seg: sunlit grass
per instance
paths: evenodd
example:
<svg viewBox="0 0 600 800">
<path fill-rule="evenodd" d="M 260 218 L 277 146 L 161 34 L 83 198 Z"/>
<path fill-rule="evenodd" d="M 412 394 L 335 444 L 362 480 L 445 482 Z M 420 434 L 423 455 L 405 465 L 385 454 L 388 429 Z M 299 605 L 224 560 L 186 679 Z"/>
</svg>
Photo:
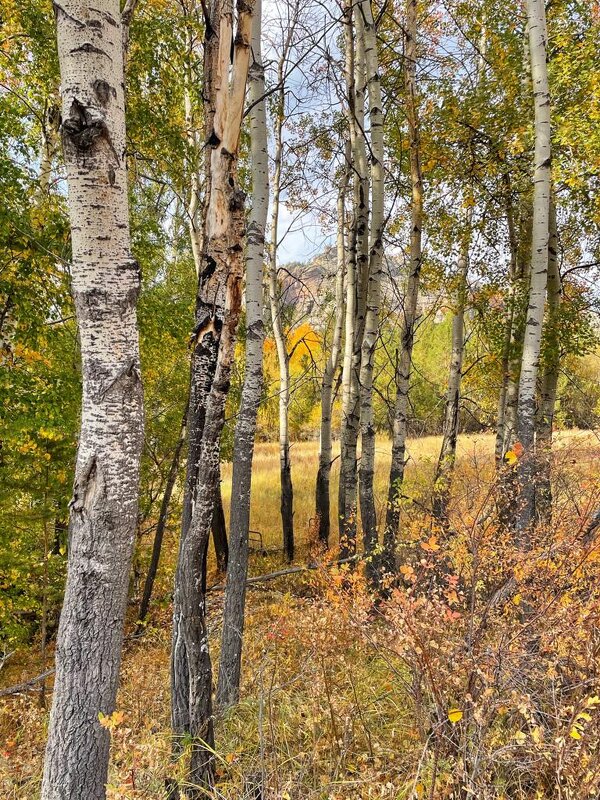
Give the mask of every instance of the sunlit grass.
<svg viewBox="0 0 600 800">
<path fill-rule="evenodd" d="M 279 450 L 277 442 L 257 443 L 253 463 L 251 518 L 251 528 L 261 532 L 266 547 L 270 549 L 281 547 L 280 487 L 279 476 Z M 315 515 L 315 484 L 318 465 L 318 441 L 294 442 L 291 449 L 292 475 L 294 494 L 294 521 L 296 542 L 300 547 L 307 543 L 311 521 Z M 426 500 L 431 488 L 431 481 L 441 446 L 441 436 L 429 436 L 408 440 L 406 479 L 404 494 L 417 500 Z M 458 470 L 464 483 L 464 477 L 489 478 L 492 473 L 495 437 L 493 433 L 484 432 L 459 436 L 457 447 Z M 385 511 L 391 453 L 391 440 L 379 436 L 376 447 L 376 470 L 374 483 L 378 515 L 381 522 Z M 335 442 L 333 451 L 334 459 L 331 474 L 331 521 L 332 541 L 337 537 L 337 500 L 339 476 L 339 442 Z M 586 431 L 561 431 L 556 434 L 555 445 L 561 449 L 580 443 L 598 443 L 593 433 Z M 227 520 L 231 498 L 231 463 L 222 466 L 222 492 Z"/>
</svg>

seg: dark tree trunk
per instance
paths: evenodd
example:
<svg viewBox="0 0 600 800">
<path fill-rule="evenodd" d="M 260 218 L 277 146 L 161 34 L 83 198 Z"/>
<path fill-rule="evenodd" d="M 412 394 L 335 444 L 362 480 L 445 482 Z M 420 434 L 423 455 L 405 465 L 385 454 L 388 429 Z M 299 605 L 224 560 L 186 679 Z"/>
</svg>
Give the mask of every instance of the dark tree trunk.
<svg viewBox="0 0 600 800">
<path fill-rule="evenodd" d="M 219 479 L 216 487 L 214 512 L 211 526 L 217 566 L 219 573 L 226 573 L 228 566 L 229 550 L 225 518 L 221 490 L 221 480 L 219 475 Z"/>
<path fill-rule="evenodd" d="M 138 623 L 142 623 L 147 615 L 157 572 L 162 548 L 162 544 L 167 523 L 170 503 L 179 468 L 181 453 L 185 443 L 189 404 L 188 400 L 182 419 L 179 436 L 167 476 L 166 482 L 154 539 L 152 552 L 144 587 L 138 617 Z"/>
<path fill-rule="evenodd" d="M 247 236 L 245 297 L 247 330 L 244 381 L 240 406 L 236 422 L 234 438 L 232 486 L 230 513 L 230 552 L 224 601 L 221 649 L 217 693 L 217 706 L 223 709 L 236 704 L 239 698 L 248 561 L 252 467 L 257 417 L 263 386 L 263 351 L 265 332 L 263 313 L 263 268 L 265 245 L 265 230 L 268 212 L 269 188 L 265 88 L 261 49 L 262 7 L 261 0 L 256 0 L 252 30 L 252 48 L 253 60 L 249 72 L 252 191 L 252 205 Z"/>
<path fill-rule="evenodd" d="M 199 464 L 196 483 L 188 487 L 188 496 L 195 496 L 188 525 L 183 528 L 178 557 L 173 605 L 172 694 L 172 727 L 176 738 L 184 735 L 191 741 L 191 758 L 188 774 L 188 798 L 205 797 L 213 783 L 214 739 L 212 705 L 212 668 L 206 622 L 204 582 L 205 555 L 214 515 L 215 500 L 220 478 L 220 440 L 225 418 L 225 405 L 229 390 L 237 327 L 241 306 L 241 286 L 243 274 L 244 196 L 237 181 L 237 158 L 249 60 L 252 10 L 243 0 L 238 0 L 235 32 L 232 8 L 222 0 L 214 0 L 205 32 L 204 60 L 207 188 L 203 222 L 204 232 L 197 308 L 195 340 L 210 355 L 207 372 L 214 375 L 202 408 L 192 403 L 193 413 L 203 413 L 204 423 L 198 449 L 194 448 L 191 464 Z"/>
<path fill-rule="evenodd" d="M 288 562 L 292 561 L 294 557 L 294 539 L 293 516 L 293 488 L 291 474 L 291 467 L 289 455 L 289 448 L 287 448 L 285 455 L 282 457 L 280 470 L 281 480 L 281 512 L 283 531 L 283 537 L 284 553 Z"/>
</svg>

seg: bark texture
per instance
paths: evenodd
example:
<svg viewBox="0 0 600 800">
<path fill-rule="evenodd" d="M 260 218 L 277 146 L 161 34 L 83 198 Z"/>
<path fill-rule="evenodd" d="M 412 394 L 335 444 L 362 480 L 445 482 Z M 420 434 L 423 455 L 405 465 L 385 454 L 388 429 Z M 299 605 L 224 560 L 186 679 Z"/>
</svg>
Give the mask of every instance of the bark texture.
<svg viewBox="0 0 600 800">
<path fill-rule="evenodd" d="M 522 542 L 526 530 L 534 520 L 535 508 L 535 457 L 534 448 L 536 409 L 536 387 L 539 367 L 548 271 L 549 216 L 551 181 L 551 149 L 550 104 L 546 52 L 546 29 L 545 8 L 543 0 L 527 0 L 529 43 L 535 114 L 535 124 L 533 220 L 529 302 L 525 326 L 522 359 L 519 383 L 517 428 L 519 440 L 524 449 L 518 471 L 518 491 L 519 499 L 516 511 L 516 527 Z"/>
<path fill-rule="evenodd" d="M 452 335 L 451 356 L 443 428 L 442 443 L 434 478 L 433 515 L 442 522 L 447 521 L 450 492 L 456 456 L 456 450 L 459 427 L 460 395 L 465 344 L 465 313 L 468 285 L 470 233 L 472 218 L 472 209 L 470 207 L 467 215 L 465 240 L 458 261 L 456 303 L 452 323 Z"/>
<path fill-rule="evenodd" d="M 366 86 L 366 74 L 364 36 L 354 36 L 359 28 L 354 24 L 355 12 L 352 3 L 346 2 L 344 8 L 345 75 L 350 153 L 349 157 L 353 175 L 352 218 L 348 240 L 344 365 L 342 373 L 342 414 L 340 450 L 340 477 L 338 503 L 340 522 L 340 556 L 345 559 L 356 553 L 358 466 L 357 450 L 360 427 L 360 401 L 359 380 L 365 319 L 368 266 L 368 222 L 369 180 L 366 154 L 364 102 Z"/>
<path fill-rule="evenodd" d="M 556 404 L 561 355 L 560 340 L 560 313 L 562 297 L 562 288 L 558 257 L 558 244 L 555 203 L 551 194 L 550 201 L 548 263 L 547 303 L 545 330 L 544 363 L 539 413 L 537 424 L 536 443 L 539 459 L 539 469 L 537 477 L 535 507 L 537 517 L 539 521 L 549 524 L 552 520 L 551 455 L 553 427 Z"/>
<path fill-rule="evenodd" d="M 179 436 L 166 478 L 165 487 L 156 528 L 151 557 L 145 582 L 138 617 L 138 623 L 143 623 L 147 615 L 159 564 L 165 530 L 167 525 L 169 509 L 172 495 L 178 473 L 182 450 L 185 444 L 189 402 L 185 409 L 181 425 Z"/>
<path fill-rule="evenodd" d="M 321 415 L 319 457 L 319 465 L 316 482 L 315 499 L 316 517 L 318 521 L 318 538 L 324 547 L 328 547 L 330 532 L 330 477 L 332 461 L 332 432 L 331 428 L 333 397 L 333 384 L 341 350 L 345 303 L 344 296 L 346 265 L 345 234 L 345 200 L 349 179 L 349 169 L 346 163 L 337 198 L 337 269 L 335 289 L 335 307 L 331 345 L 322 380 L 321 391 Z"/>
<path fill-rule="evenodd" d="M 214 499 L 214 508 L 211 526 L 212 536 L 217 568 L 220 573 L 225 573 L 228 567 L 229 551 L 229 547 L 221 489 L 221 477 L 219 468 L 219 474 Z M 204 579 L 206 584 L 206 573 Z"/>
<path fill-rule="evenodd" d="M 373 483 L 375 464 L 375 429 L 372 397 L 376 346 L 379 334 L 379 318 L 381 299 L 384 217 L 384 163 L 383 114 L 376 31 L 370 0 L 361 0 L 357 15 L 357 33 L 364 43 L 369 124 L 371 172 L 370 177 L 371 203 L 368 251 L 368 276 L 364 333 L 361 346 L 361 361 L 359 381 L 360 398 L 361 454 L 359 480 L 359 490 L 362 528 L 367 574 L 374 578 L 378 571 L 376 567 L 378 540 L 378 530 Z"/>
<path fill-rule="evenodd" d="M 407 119 L 409 136 L 411 183 L 412 187 L 410 252 L 409 273 L 405 292 L 401 336 L 395 379 L 396 383 L 396 399 L 393 425 L 392 448 L 384 539 L 383 567 L 386 572 L 393 574 L 396 570 L 396 544 L 400 515 L 400 502 L 404 473 L 409 407 L 409 388 L 415 327 L 417 319 L 417 306 L 422 257 L 423 189 L 420 150 L 420 134 L 416 75 L 417 53 L 417 0 L 407 0 L 406 11 L 404 73 L 405 81 Z"/>
<path fill-rule="evenodd" d="M 68 574 L 56 651 L 56 676 L 42 786 L 42 800 L 104 799 L 109 755 L 109 732 L 100 725 L 99 713 L 113 713 L 118 682 L 127 588 L 137 519 L 140 459 L 143 436 L 143 409 L 136 310 L 140 281 L 139 267 L 131 255 L 125 153 L 125 134 L 123 29 L 117 0 L 101 0 L 93 6 L 68 0 L 56 9 L 63 115 L 62 132 L 69 193 L 69 211 L 72 234 L 72 286 L 81 343 L 83 387 L 81 427 L 72 502 L 70 506 L 70 540 Z"/>
<path fill-rule="evenodd" d="M 289 427 L 290 382 L 290 361 L 283 321 L 277 266 L 278 231 L 283 149 L 283 127 L 285 115 L 285 68 L 292 32 L 291 27 L 278 62 L 277 76 L 278 86 L 274 125 L 274 135 L 275 145 L 272 187 L 271 240 L 269 250 L 269 265 L 268 282 L 271 318 L 279 368 L 279 444 L 281 501 L 280 505 L 283 537 L 283 548 L 286 559 L 291 562 L 294 556 L 293 495 L 293 487 L 291 471 Z"/>
<path fill-rule="evenodd" d="M 172 727 L 176 737 L 186 733 L 192 741 L 188 796 L 201 797 L 212 782 L 213 762 L 212 670 L 207 634 L 203 585 L 203 562 L 214 514 L 215 498 L 220 476 L 219 447 L 234 352 L 236 330 L 241 306 L 242 250 L 244 231 L 244 196 L 237 183 L 237 157 L 250 53 L 251 7 L 239 0 L 237 8 L 237 28 L 234 39 L 233 6 L 223 0 L 213 0 L 208 11 L 205 38 L 204 92 L 207 127 L 207 195 L 205 200 L 202 263 L 198 296 L 195 337 L 197 343 L 207 343 L 206 354 L 211 356 L 208 365 L 214 376 L 203 406 L 194 408 L 204 414 L 204 423 L 198 447 L 198 475 L 189 529 L 182 531 L 175 582 L 172 663 Z"/>
<path fill-rule="evenodd" d="M 263 314 L 263 270 L 265 247 L 265 231 L 268 211 L 269 193 L 268 158 L 264 71 L 261 49 L 262 2 L 256 0 L 252 31 L 252 62 L 249 72 L 249 88 L 252 186 L 252 204 L 247 235 L 245 298 L 247 331 L 244 381 L 234 437 L 232 485 L 230 519 L 230 554 L 223 613 L 223 625 L 217 694 L 217 705 L 222 709 L 236 704 L 239 698 L 248 558 L 252 466 L 258 410 L 263 388 L 263 371 L 262 364 L 265 333 Z"/>
</svg>

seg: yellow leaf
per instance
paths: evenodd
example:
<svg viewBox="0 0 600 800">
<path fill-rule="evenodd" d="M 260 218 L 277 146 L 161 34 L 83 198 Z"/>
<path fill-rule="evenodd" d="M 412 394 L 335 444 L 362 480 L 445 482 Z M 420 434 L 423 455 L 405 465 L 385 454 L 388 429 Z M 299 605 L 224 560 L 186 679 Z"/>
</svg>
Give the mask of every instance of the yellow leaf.
<svg viewBox="0 0 600 800">
<path fill-rule="evenodd" d="M 518 462 L 518 457 L 516 453 L 512 450 L 510 450 L 506 452 L 505 457 L 506 462 L 510 465 L 513 465 Z"/>
<path fill-rule="evenodd" d="M 582 712 L 578 714 L 576 719 L 578 720 L 591 721 L 591 715 L 586 712 Z"/>
<path fill-rule="evenodd" d="M 462 719 L 463 715 L 463 711 L 457 708 L 453 708 L 448 711 L 448 718 L 451 723 L 455 724 Z"/>
<path fill-rule="evenodd" d="M 527 736 L 523 731 L 519 731 L 515 733 L 514 738 L 517 742 L 517 743 L 521 744 L 525 742 L 527 738 Z"/>
<path fill-rule="evenodd" d="M 582 738 L 582 736 L 579 730 L 574 726 L 571 729 L 570 733 L 570 737 L 577 740 Z"/>
<path fill-rule="evenodd" d="M 100 724 L 102 727 L 110 731 L 114 730 L 118 725 L 122 723 L 125 717 L 124 712 L 120 711 L 114 711 L 111 715 L 107 715 L 102 712 L 99 712 L 98 716 Z"/>
<path fill-rule="evenodd" d="M 420 544 L 421 548 L 427 552 L 434 552 L 440 549 L 440 547 L 437 543 L 437 536 L 431 536 L 427 542 L 423 542 Z"/>
<path fill-rule="evenodd" d="M 518 606 L 519 605 L 520 605 L 522 599 L 522 595 L 520 593 L 516 593 L 518 594 L 515 594 L 512 600 L 513 603 Z"/>
<path fill-rule="evenodd" d="M 114 711 L 112 715 L 111 716 L 114 727 L 118 726 L 120 724 L 124 721 L 125 716 L 124 712 L 120 711 Z"/>
</svg>

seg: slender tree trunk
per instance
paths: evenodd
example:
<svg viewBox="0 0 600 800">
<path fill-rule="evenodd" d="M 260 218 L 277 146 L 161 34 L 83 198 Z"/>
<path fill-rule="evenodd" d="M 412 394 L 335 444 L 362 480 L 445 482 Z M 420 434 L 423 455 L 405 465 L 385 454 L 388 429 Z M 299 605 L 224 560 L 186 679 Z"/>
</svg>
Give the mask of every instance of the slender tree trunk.
<svg viewBox="0 0 600 800">
<path fill-rule="evenodd" d="M 236 35 L 233 39 L 233 5 L 223 0 L 213 0 L 206 26 L 204 73 L 207 129 L 207 177 L 201 279 L 203 291 L 198 304 L 202 312 L 195 333 L 198 342 L 207 338 L 213 343 L 216 360 L 213 380 L 205 405 L 204 424 L 200 443 L 198 480 L 189 528 L 181 540 L 175 583 L 172 667 L 172 723 L 174 734 L 191 736 L 192 748 L 189 780 L 191 797 L 201 797 L 213 779 L 212 669 L 208 643 L 202 575 L 204 556 L 214 514 L 215 497 L 220 475 L 219 447 L 234 352 L 236 330 L 241 306 L 242 250 L 244 231 L 244 196 L 237 183 L 237 157 L 250 52 L 251 8 L 242 0 L 238 0 Z M 230 54 L 234 64 L 230 71 Z"/>
<path fill-rule="evenodd" d="M 371 185 L 371 212 L 369 242 L 368 281 L 364 335 L 361 348 L 360 387 L 361 458 L 359 490 L 362 526 L 367 572 L 374 579 L 377 572 L 375 561 L 378 542 L 378 533 L 373 482 L 375 465 L 375 429 L 372 398 L 376 343 L 379 335 L 379 316 L 381 297 L 384 215 L 384 163 L 383 116 L 376 31 L 371 6 L 371 0 L 361 0 L 358 10 L 358 36 L 364 43 L 370 129 Z"/>
<path fill-rule="evenodd" d="M 521 210 L 524 217 L 521 221 L 515 252 L 515 261 L 516 265 L 515 276 L 511 286 L 509 300 L 511 304 L 510 315 L 510 329 L 506 331 L 509 338 L 507 362 L 507 372 L 504 415 L 503 420 L 503 437 L 501 451 L 501 464 L 507 450 L 511 447 L 517 434 L 517 414 L 519 382 L 523 348 L 523 343 L 529 294 L 530 267 L 528 249 L 531 245 L 531 205 L 525 201 Z"/>
<path fill-rule="evenodd" d="M 177 477 L 181 455 L 185 443 L 189 402 L 187 402 L 183 416 L 179 436 L 168 471 L 164 492 L 155 533 L 152 552 L 144 587 L 138 615 L 138 629 L 145 619 L 147 615 L 159 564 L 165 530 L 167 525 L 169 509 L 173 490 Z"/>
<path fill-rule="evenodd" d="M 452 348 L 444 419 L 442 444 L 434 478 L 433 514 L 441 522 L 447 522 L 451 485 L 456 456 L 456 449 L 459 425 L 460 397 L 465 340 L 465 327 L 464 320 L 468 285 L 469 253 L 472 216 L 472 208 L 468 208 L 465 239 L 458 263 L 458 285 L 455 310 L 452 322 Z"/>
<path fill-rule="evenodd" d="M 40 166 L 39 173 L 40 199 L 49 193 L 52 172 L 52 165 L 58 146 L 60 119 L 60 111 L 55 98 L 54 94 L 49 100 L 45 108 L 42 123 L 42 131 L 40 151 Z"/>
<path fill-rule="evenodd" d="M 534 520 L 535 510 L 535 484 L 536 468 L 534 448 L 536 410 L 536 388 L 539 365 L 548 271 L 549 214 L 551 178 L 551 149 L 550 104 L 546 55 L 546 31 L 545 8 L 543 0 L 527 0 L 528 25 L 535 114 L 535 132 L 533 222 L 529 302 L 525 327 L 523 351 L 519 384 L 517 426 L 519 440 L 524 449 L 518 468 L 519 500 L 516 511 L 516 528 L 523 545 L 526 531 Z"/>
<path fill-rule="evenodd" d="M 555 203 L 551 195 L 550 201 L 548 261 L 547 307 L 545 353 L 545 367 L 542 381 L 540 410 L 537 424 L 536 443 L 540 461 L 539 470 L 537 477 L 535 506 L 538 518 L 541 522 L 550 523 L 552 518 L 551 461 L 552 436 L 560 366 L 560 313 L 562 294 L 562 288 L 558 260 L 557 228 Z"/>
<path fill-rule="evenodd" d="M 143 437 L 143 408 L 136 309 L 140 283 L 139 268 L 130 251 L 129 217 L 125 152 L 125 119 L 123 30 L 118 1 L 100 0 L 91 6 L 66 0 L 56 11 L 63 112 L 63 136 L 72 236 L 72 287 L 80 335 L 83 383 L 81 429 L 71 505 L 69 566 L 56 652 L 56 676 L 42 786 L 42 800 L 65 800 L 76 797 L 97 800 L 105 798 L 110 734 L 99 723 L 99 713 L 111 714 L 114 710 L 120 662 L 127 589 L 137 520 L 140 460 Z"/>
<path fill-rule="evenodd" d="M 346 337 L 352 329 L 352 338 L 346 341 L 348 359 L 343 372 L 343 387 L 339 502 L 340 528 L 340 557 L 347 558 L 356 553 L 358 464 L 357 452 L 360 423 L 360 403 L 359 380 L 365 320 L 368 267 L 369 178 L 367 169 L 364 108 L 366 77 L 364 36 L 355 36 L 352 4 L 348 2 L 344 7 L 345 72 L 352 169 L 353 167 L 353 206 L 352 225 L 349 238 Z"/>
<path fill-rule="evenodd" d="M 215 493 L 213 519 L 212 517 L 211 528 L 217 566 L 218 571 L 222 573 L 226 572 L 228 567 L 229 551 L 229 545 L 227 535 L 226 524 L 221 489 L 221 477 L 219 468 L 219 473 Z"/>
<path fill-rule="evenodd" d="M 512 185 L 509 172 L 504 172 L 503 179 L 505 188 L 506 216 L 509 240 L 510 259 L 509 266 L 509 288 L 507 302 L 507 312 L 504 331 L 501 364 L 501 386 L 499 394 L 495 448 L 495 461 L 498 469 L 502 466 L 506 450 L 506 443 L 510 426 L 511 408 L 514 404 L 509 404 L 509 387 L 511 383 L 511 362 L 514 362 L 513 345 L 516 318 L 515 313 L 515 306 L 517 298 L 518 252 L 512 193 Z M 513 378 L 512 383 L 516 387 L 516 382 Z"/>
<path fill-rule="evenodd" d="M 285 109 L 285 94 L 284 73 L 287 45 L 278 63 L 278 81 L 279 89 L 277 107 L 275 115 L 274 134 L 275 143 L 271 227 L 271 241 L 269 251 L 269 295 L 272 324 L 278 360 L 280 377 L 279 384 L 279 451 L 280 459 L 281 511 L 284 553 L 287 560 L 292 562 L 294 555 L 293 495 L 291 471 L 289 427 L 290 381 L 290 367 L 285 332 L 283 326 L 280 292 L 277 273 L 278 228 L 283 147 L 283 128 Z"/>
<path fill-rule="evenodd" d="M 216 329 L 206 322 L 211 319 L 213 297 L 215 288 L 211 270 L 202 271 L 202 227 L 198 220 L 200 178 L 197 161 L 201 149 L 195 127 L 189 85 L 184 89 L 184 100 L 188 142 L 192 153 L 190 197 L 187 212 L 191 247 L 198 283 L 195 306 L 195 326 L 190 342 L 192 350 L 190 365 L 190 390 L 187 426 L 188 446 L 180 535 L 180 559 L 182 546 L 190 527 L 199 477 L 202 438 L 205 422 L 207 401 L 213 381 L 217 360 L 218 338 Z M 181 736 L 190 729 L 188 694 L 189 680 L 181 615 L 174 609 L 171 661 L 171 696 L 172 728 L 176 735 L 173 741 L 174 752 L 181 751 Z M 207 77 L 204 107 L 206 140 L 210 139 L 215 112 L 214 75 L 218 67 L 220 31 L 209 28 L 205 35 L 204 72 Z M 211 148 L 206 148 L 204 169 L 207 180 L 211 170 Z M 202 555 L 203 587 L 206 573 L 206 546 Z M 208 203 L 207 195 L 202 215 L 206 221 Z M 221 3 L 213 8 L 214 15 L 220 13 Z M 185 80 L 189 83 L 191 79 L 189 71 Z"/>
<path fill-rule="evenodd" d="M 396 400 L 393 426 L 392 449 L 384 539 L 384 570 L 392 574 L 396 572 L 396 544 L 400 515 L 400 500 L 404 475 L 409 406 L 409 387 L 415 326 L 417 318 L 417 306 L 422 255 L 423 193 L 420 151 L 420 136 L 418 102 L 416 79 L 417 41 L 417 0 L 407 0 L 406 13 L 404 74 L 405 78 L 407 117 L 409 134 L 411 179 L 412 189 L 410 255 L 409 272 L 405 295 L 400 345 L 396 370 Z"/>
<path fill-rule="evenodd" d="M 318 538 L 325 548 L 329 546 L 330 524 L 330 476 L 332 460 L 332 434 L 331 427 L 334 377 L 340 357 L 344 319 L 344 295 L 346 267 L 345 228 L 345 197 L 349 180 L 349 166 L 345 163 L 342 181 L 339 189 L 337 201 L 337 267 L 335 297 L 335 309 L 331 347 L 324 371 L 321 388 L 321 416 L 319 458 L 319 465 L 316 482 L 316 515 L 318 522 Z"/>
<path fill-rule="evenodd" d="M 191 77 L 188 73 L 186 77 L 186 85 L 184 91 L 184 97 L 185 115 L 188 144 L 192 155 L 192 161 L 190 173 L 190 196 L 186 211 L 188 228 L 194 263 L 197 276 L 199 276 L 202 256 L 202 229 L 199 217 L 201 189 L 199 163 L 201 150 L 197 128 L 194 121 L 190 91 Z"/>
<path fill-rule="evenodd" d="M 342 373 L 342 413 L 340 437 L 340 471 L 338 497 L 340 556 L 346 558 L 355 553 L 356 525 L 355 519 L 356 509 L 355 495 L 356 491 L 356 450 L 352 451 L 352 431 L 356 418 L 356 396 L 353 366 L 354 345 L 356 336 L 357 275 L 356 270 L 355 225 L 353 220 L 349 234 L 349 243 L 347 255 L 346 304 L 344 323 L 344 347 Z"/>
<path fill-rule="evenodd" d="M 257 415 L 263 388 L 263 349 L 265 334 L 263 315 L 263 270 L 269 195 L 268 155 L 264 71 L 261 48 L 262 12 L 262 0 L 256 0 L 252 31 L 252 62 L 249 73 L 252 191 L 252 203 L 247 238 L 246 269 L 246 315 L 247 329 L 244 382 L 234 436 L 233 467 L 230 519 L 230 556 L 225 592 L 220 660 L 217 693 L 217 704 L 221 709 L 237 704 L 239 698 L 248 558 L 252 465 L 255 439 Z"/>
</svg>

